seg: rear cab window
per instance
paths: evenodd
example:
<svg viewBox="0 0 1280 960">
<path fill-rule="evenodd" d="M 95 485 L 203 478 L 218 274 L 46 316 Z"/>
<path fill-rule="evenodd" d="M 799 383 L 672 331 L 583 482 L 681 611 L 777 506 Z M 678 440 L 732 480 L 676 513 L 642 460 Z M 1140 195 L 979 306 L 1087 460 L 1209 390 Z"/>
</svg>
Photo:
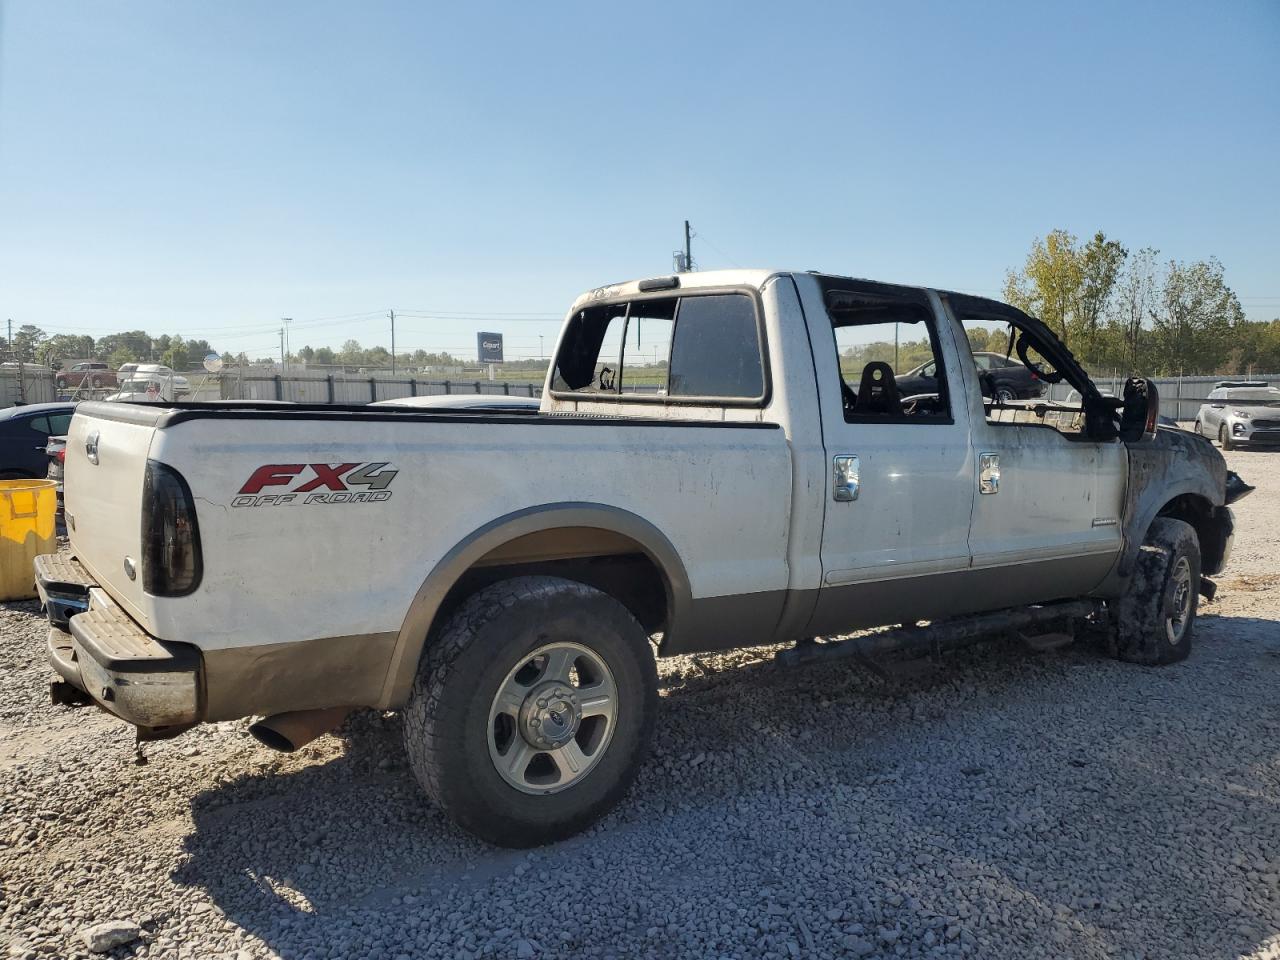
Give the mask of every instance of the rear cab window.
<svg viewBox="0 0 1280 960">
<path fill-rule="evenodd" d="M 695 402 L 758 404 L 765 400 L 766 380 L 760 322 L 755 300 L 747 294 L 734 292 L 634 299 L 628 302 L 585 306 L 570 318 L 559 351 L 552 380 L 552 393 L 557 396 Z"/>
</svg>

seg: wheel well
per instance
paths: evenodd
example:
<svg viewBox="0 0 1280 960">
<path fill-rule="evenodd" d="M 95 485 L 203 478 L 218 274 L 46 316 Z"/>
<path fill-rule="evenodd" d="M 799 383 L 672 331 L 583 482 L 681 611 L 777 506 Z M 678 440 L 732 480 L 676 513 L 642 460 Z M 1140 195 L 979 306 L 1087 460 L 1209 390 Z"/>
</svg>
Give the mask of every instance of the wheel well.
<svg viewBox="0 0 1280 960">
<path fill-rule="evenodd" d="M 1187 523 L 1195 530 L 1201 550 L 1202 568 L 1205 572 L 1217 572 L 1221 567 L 1228 533 L 1214 505 L 1204 497 L 1189 493 L 1173 498 L 1158 511 L 1157 516 L 1179 519 Z"/>
<path fill-rule="evenodd" d="M 490 584 L 520 576 L 532 575 L 555 576 L 589 585 L 612 596 L 625 606 L 649 634 L 664 631 L 672 602 L 671 585 L 660 567 L 638 542 L 624 535 L 598 528 L 573 527 L 541 531 L 516 538 L 493 549 L 478 560 L 451 587 L 436 614 L 432 626 L 433 633 L 466 598 Z"/>
</svg>

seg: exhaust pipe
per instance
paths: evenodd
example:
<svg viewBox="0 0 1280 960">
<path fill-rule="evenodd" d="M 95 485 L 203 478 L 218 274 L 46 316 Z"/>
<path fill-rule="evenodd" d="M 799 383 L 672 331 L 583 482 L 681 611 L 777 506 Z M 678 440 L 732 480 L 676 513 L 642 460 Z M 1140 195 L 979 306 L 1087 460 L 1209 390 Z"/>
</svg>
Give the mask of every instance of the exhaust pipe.
<svg viewBox="0 0 1280 960">
<path fill-rule="evenodd" d="M 265 718 L 251 725 L 248 732 L 264 746 L 283 752 L 292 752 L 339 726 L 353 708 L 344 706 L 328 708 L 287 712 Z"/>
</svg>

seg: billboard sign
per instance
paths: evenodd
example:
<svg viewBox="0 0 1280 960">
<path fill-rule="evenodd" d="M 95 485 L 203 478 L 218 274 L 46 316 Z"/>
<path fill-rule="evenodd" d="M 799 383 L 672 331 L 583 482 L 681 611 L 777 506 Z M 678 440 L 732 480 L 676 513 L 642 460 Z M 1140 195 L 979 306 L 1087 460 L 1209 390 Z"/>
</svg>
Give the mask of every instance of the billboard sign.
<svg viewBox="0 0 1280 960">
<path fill-rule="evenodd" d="M 478 359 L 480 363 L 503 363 L 503 337 L 501 333 L 481 332 L 477 334 L 477 347 Z"/>
</svg>

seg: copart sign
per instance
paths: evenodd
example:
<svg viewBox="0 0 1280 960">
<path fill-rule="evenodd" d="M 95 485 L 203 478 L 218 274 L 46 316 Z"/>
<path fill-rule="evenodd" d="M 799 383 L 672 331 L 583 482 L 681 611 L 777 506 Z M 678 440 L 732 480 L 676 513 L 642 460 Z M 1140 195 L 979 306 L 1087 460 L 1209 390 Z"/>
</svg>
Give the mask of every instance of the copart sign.
<svg viewBox="0 0 1280 960">
<path fill-rule="evenodd" d="M 291 464 L 269 464 L 258 467 L 245 482 L 231 502 L 233 507 L 257 507 L 293 504 L 336 504 L 385 502 L 392 497 L 391 484 L 398 472 L 389 462 L 353 462 L 336 464 L 299 463 Z"/>
</svg>

